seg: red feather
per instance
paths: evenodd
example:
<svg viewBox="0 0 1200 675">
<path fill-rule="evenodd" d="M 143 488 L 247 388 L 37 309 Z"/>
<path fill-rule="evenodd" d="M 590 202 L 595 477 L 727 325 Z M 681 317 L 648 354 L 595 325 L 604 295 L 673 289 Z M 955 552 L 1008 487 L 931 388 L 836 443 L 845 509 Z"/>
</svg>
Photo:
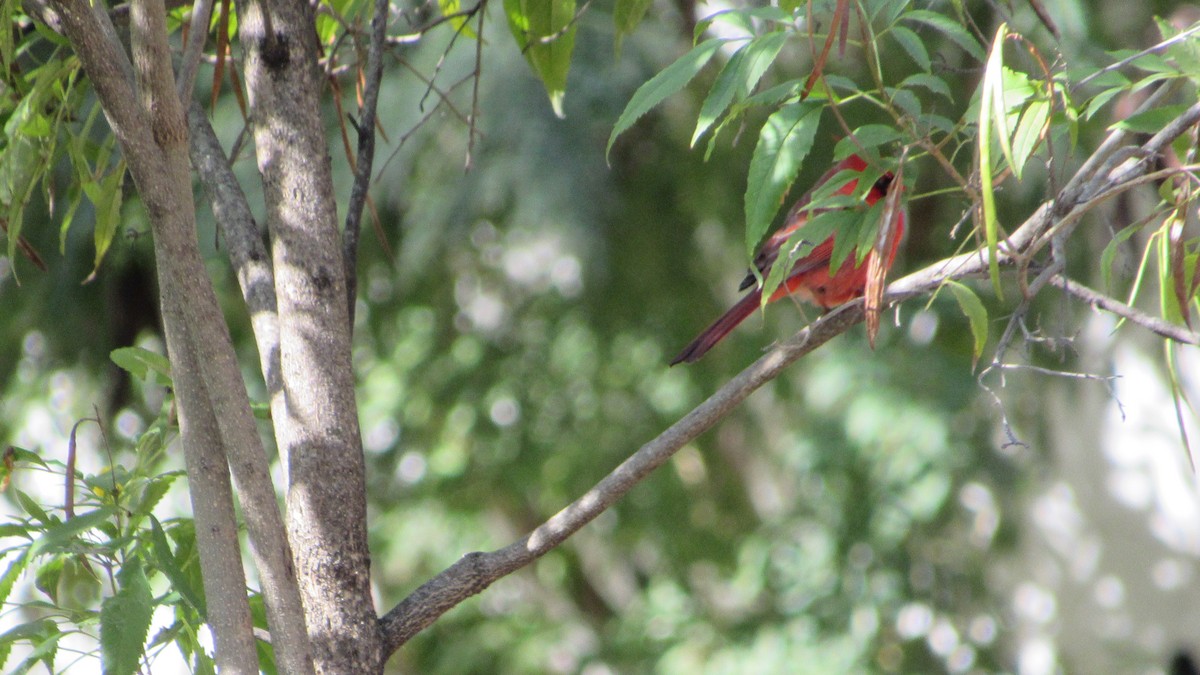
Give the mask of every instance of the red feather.
<svg viewBox="0 0 1200 675">
<path fill-rule="evenodd" d="M 868 267 L 875 253 L 871 252 L 856 266 L 857 252 L 853 250 L 848 258 L 831 277 L 829 270 L 836 235 L 829 237 L 805 256 L 794 263 L 785 280 L 769 299 L 771 303 L 791 295 L 827 310 L 863 295 L 867 282 Z M 761 288 L 754 288 L 686 347 L 671 361 L 671 365 L 696 361 L 750 315 L 760 306 Z M 753 262 L 762 277 L 766 276 L 790 237 L 807 223 L 812 212 L 805 209 L 811 199 L 812 189 L 791 210 L 783 227 L 766 240 Z M 857 156 L 851 156 L 839 163 L 817 181 L 813 188 L 821 186 L 840 172 L 848 170 L 862 173 L 867 167 L 866 162 Z M 901 213 L 895 220 L 895 231 L 889 235 L 884 271 L 891 268 L 904 231 L 904 217 Z M 865 196 L 866 205 L 873 205 L 888 194 L 893 178 L 892 173 L 886 173 Z M 840 188 L 835 194 L 850 195 L 856 191 L 858 180 L 854 178 Z M 756 276 L 750 272 L 740 285 L 743 290 L 757 285 Z"/>
</svg>

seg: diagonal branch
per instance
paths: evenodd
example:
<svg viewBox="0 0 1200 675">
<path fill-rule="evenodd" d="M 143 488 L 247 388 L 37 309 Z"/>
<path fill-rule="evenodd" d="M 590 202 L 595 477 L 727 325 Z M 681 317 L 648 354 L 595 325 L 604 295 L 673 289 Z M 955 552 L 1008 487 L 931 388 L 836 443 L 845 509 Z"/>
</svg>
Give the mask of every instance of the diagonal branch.
<svg viewBox="0 0 1200 675">
<path fill-rule="evenodd" d="M 791 364 L 864 319 L 863 301 L 855 300 L 818 319 L 756 361 L 675 424 L 643 446 L 586 493 L 517 542 L 496 551 L 470 553 L 416 589 L 379 620 L 386 654 L 392 653 L 450 609 L 514 571 L 537 560 L 606 510 L 682 447 L 714 425 L 743 400 Z M 1086 212 L 1144 174 L 1150 162 L 1134 159 L 1108 171 L 1103 171 L 1070 185 L 1071 200 L 1062 198 L 1045 202 L 1000 246 L 1000 264 L 1009 268 L 1018 265 L 1025 252 L 1049 235 L 1067 237 Z M 985 247 L 935 263 L 892 283 L 884 297 L 888 306 L 935 290 L 947 280 L 986 276 L 989 265 Z M 1163 150 L 1172 139 L 1200 120 L 1200 103 L 1184 112 L 1144 146 L 1147 157 Z"/>
<path fill-rule="evenodd" d="M 216 136 L 199 103 L 191 100 L 188 112 L 191 161 L 209 197 L 215 220 L 228 246 L 231 264 L 238 279 L 251 321 L 251 326 L 259 353 L 261 369 L 270 399 L 272 417 L 281 417 L 286 414 L 280 370 L 279 333 L 273 272 L 269 255 L 244 193 Z"/>
</svg>

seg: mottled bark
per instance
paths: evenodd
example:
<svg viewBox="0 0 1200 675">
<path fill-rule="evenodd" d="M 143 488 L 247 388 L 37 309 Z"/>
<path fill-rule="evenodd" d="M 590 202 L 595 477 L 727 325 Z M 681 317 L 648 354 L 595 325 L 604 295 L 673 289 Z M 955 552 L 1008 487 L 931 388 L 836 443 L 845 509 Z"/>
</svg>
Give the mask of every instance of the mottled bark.
<svg viewBox="0 0 1200 675">
<path fill-rule="evenodd" d="M 328 673 L 371 673 L 382 669 L 382 652 L 369 583 L 364 462 L 360 441 L 351 362 L 346 286 L 325 128 L 320 111 L 321 80 L 313 6 L 301 0 L 239 2 L 239 33 L 245 50 L 245 70 L 258 165 L 263 183 L 274 270 L 280 335 L 280 362 L 286 414 L 274 418 L 276 438 L 288 472 L 288 526 L 304 600 L 317 670 Z"/>
</svg>

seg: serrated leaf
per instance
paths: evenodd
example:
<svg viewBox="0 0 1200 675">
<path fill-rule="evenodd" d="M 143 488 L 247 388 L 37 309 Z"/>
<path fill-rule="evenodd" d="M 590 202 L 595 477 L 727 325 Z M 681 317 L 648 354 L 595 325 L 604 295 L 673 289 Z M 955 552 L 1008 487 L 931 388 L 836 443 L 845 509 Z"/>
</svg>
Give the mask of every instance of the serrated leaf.
<svg viewBox="0 0 1200 675">
<path fill-rule="evenodd" d="M 945 133 L 953 133 L 957 128 L 957 124 L 952 120 L 942 115 L 928 113 L 924 113 L 918 119 L 919 124 L 925 127 Z"/>
<path fill-rule="evenodd" d="M 886 87 L 885 92 L 893 104 L 899 107 L 906 114 L 910 117 L 915 118 L 920 116 L 922 112 L 922 107 L 919 99 L 912 91 L 905 89 L 899 89 L 891 87 Z"/>
<path fill-rule="evenodd" d="M 914 86 L 920 86 L 935 94 L 941 95 L 949 100 L 953 101 L 953 96 L 950 88 L 943 79 L 934 75 L 927 73 L 916 73 L 906 78 L 900 85 L 901 88 L 910 88 Z"/>
<path fill-rule="evenodd" d="M 134 515 L 149 515 L 157 504 L 167 493 L 178 474 L 170 473 L 152 477 L 142 489 L 139 497 L 131 510 Z"/>
<path fill-rule="evenodd" d="M 891 28 L 890 33 L 918 66 L 924 71 L 929 72 L 931 68 L 931 60 L 922 40 L 915 32 L 904 26 L 897 25 Z"/>
<path fill-rule="evenodd" d="M 21 641 L 36 643 L 48 636 L 53 636 L 59 632 L 53 621 L 48 619 L 37 619 L 16 626 L 0 635 L 0 668 L 4 667 L 14 643 Z"/>
<path fill-rule="evenodd" d="M 791 104 L 777 111 L 769 117 L 762 129 L 751 160 L 745 197 L 746 239 L 748 253 L 752 256 L 757 245 L 767 231 L 787 191 L 793 182 L 804 159 L 811 149 L 822 111 L 820 106 L 805 104 Z"/>
<path fill-rule="evenodd" d="M 846 77 L 830 73 L 826 73 L 822 78 L 823 82 L 831 89 L 839 89 L 845 92 L 852 93 L 859 93 L 859 86 L 855 81 Z"/>
<path fill-rule="evenodd" d="M 847 209 L 835 209 L 817 213 L 809 218 L 805 225 L 790 236 L 781 249 L 786 254 L 780 256 L 771 267 L 763 284 L 762 298 L 770 299 L 798 260 L 802 259 L 836 232 L 845 227 L 858 216 L 854 211 Z"/>
<path fill-rule="evenodd" d="M 1114 97 L 1128 91 L 1127 86 L 1116 86 L 1102 91 L 1097 94 L 1091 99 L 1086 107 L 1083 115 L 1086 120 L 1090 120 L 1096 113 Z"/>
<path fill-rule="evenodd" d="M 153 596 L 140 559 L 136 554 L 127 558 L 117 576 L 119 590 L 103 602 L 100 613 L 100 639 L 102 664 L 106 675 L 131 675 L 138 669 L 151 621 L 153 610 Z"/>
<path fill-rule="evenodd" d="M 986 308 L 973 290 L 961 283 L 953 280 L 948 280 L 944 283 L 949 287 L 968 321 L 974 339 L 972 368 L 974 368 L 982 354 L 986 346 L 988 335 L 988 317 Z"/>
<path fill-rule="evenodd" d="M 206 620 L 206 605 L 203 593 L 194 588 L 177 562 L 161 524 L 158 519 L 151 515 L 151 537 L 156 563 L 158 567 L 170 581 L 172 587 L 198 614 L 202 621 Z"/>
<path fill-rule="evenodd" d="M 788 35 L 780 30 L 753 40 L 733 55 L 722 70 L 702 105 L 691 142 L 692 148 L 704 132 L 709 129 L 733 101 L 741 101 L 748 97 L 779 53 L 786 41 Z"/>
<path fill-rule="evenodd" d="M 610 136 L 606 149 L 606 158 L 617 137 L 629 128 L 646 113 L 671 95 L 677 92 L 687 85 L 709 61 L 725 41 L 721 39 L 713 38 L 700 44 L 638 88 L 619 117 Z"/>
<path fill-rule="evenodd" d="M 1181 104 L 1173 104 L 1155 107 L 1129 117 L 1112 125 L 1110 129 L 1121 129 L 1138 133 L 1154 134 L 1161 130 L 1164 126 L 1183 112 L 1188 107 Z"/>
<path fill-rule="evenodd" d="M 112 507 L 102 507 L 85 514 L 77 516 L 66 521 L 48 527 L 43 535 L 33 542 L 29 550 L 29 555 L 33 556 L 46 551 L 51 551 L 64 546 L 78 535 L 88 530 L 98 527 L 112 516 Z"/>
<path fill-rule="evenodd" d="M 504 6 L 510 27 L 518 46 L 547 91 L 553 110 L 558 117 L 563 118 L 562 103 L 568 76 L 576 29 L 575 16 L 576 0 L 505 0 Z"/>
<path fill-rule="evenodd" d="M 732 102 L 737 93 L 740 71 L 746 55 L 745 48 L 738 50 L 732 55 L 721 69 L 701 107 L 690 143 L 690 147 L 694 147 L 701 136 L 717 121 Z"/>
<path fill-rule="evenodd" d="M 155 374 L 157 383 L 164 386 L 170 386 L 172 382 L 170 363 L 167 358 L 161 355 L 139 347 L 124 347 L 115 349 L 110 354 L 110 359 L 118 366 L 127 371 L 139 380 L 146 380 L 151 373 Z"/>
<path fill-rule="evenodd" d="M 918 22 L 932 27 L 941 32 L 945 35 L 978 61 L 984 61 L 986 56 L 982 48 L 972 34 L 959 23 L 943 15 L 927 10 L 915 9 L 904 14 L 903 19 Z"/>
<path fill-rule="evenodd" d="M 860 154 L 862 150 L 875 148 L 879 146 L 896 141 L 904 137 L 903 133 L 888 125 L 876 124 L 869 124 L 854 129 L 851 135 L 838 141 L 835 147 L 833 159 L 839 161 L 855 154 Z"/>
<path fill-rule="evenodd" d="M 40 663 L 44 665 L 48 672 L 55 672 L 53 666 L 54 658 L 57 652 L 57 644 L 66 633 L 61 632 L 53 621 L 44 621 L 42 625 L 43 629 L 32 641 L 35 646 L 22 663 L 11 671 L 9 675 L 23 675 L 31 671 L 33 667 Z M 37 637 L 41 637 L 41 641 L 37 641 Z"/>
<path fill-rule="evenodd" d="M 24 551 L 10 562 L 8 568 L 0 578 L 0 606 L 4 605 L 16 581 L 24 571 L 27 566 L 30 559 L 30 555 L 28 550 Z"/>
<path fill-rule="evenodd" d="M 788 99 L 797 96 L 803 83 L 799 80 L 792 80 L 771 87 L 747 98 L 743 103 L 744 107 L 763 105 L 770 106 L 776 106 Z"/>
</svg>

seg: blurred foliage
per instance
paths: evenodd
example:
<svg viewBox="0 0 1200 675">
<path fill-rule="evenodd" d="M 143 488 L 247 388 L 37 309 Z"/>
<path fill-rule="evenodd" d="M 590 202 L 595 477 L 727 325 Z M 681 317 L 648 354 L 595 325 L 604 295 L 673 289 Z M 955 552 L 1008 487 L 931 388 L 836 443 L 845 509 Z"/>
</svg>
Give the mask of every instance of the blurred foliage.
<svg viewBox="0 0 1200 675">
<path fill-rule="evenodd" d="M 748 111 L 708 148 L 692 150 L 696 119 L 721 69 L 718 62 L 624 133 L 604 155 L 615 122 L 637 88 L 691 47 L 691 3 L 655 6 L 635 32 L 628 3 L 598 1 L 579 17 L 560 120 L 526 61 L 510 40 L 484 40 L 474 167 L 464 174 L 469 132 L 459 115 L 434 106 L 426 76 L 453 83 L 475 68 L 477 42 L 436 32 L 397 49 L 406 67 L 388 65 L 381 97 L 381 120 L 391 142 L 381 142 L 374 196 L 395 260 L 369 234 L 364 237 L 355 354 L 371 503 L 373 573 L 383 611 L 467 551 L 503 546 L 554 513 L 804 320 L 801 311 L 784 302 L 749 322 L 698 365 L 667 369 L 667 358 L 729 302 L 745 267 L 744 197 L 753 144 L 742 133 L 760 126 L 768 111 Z M 565 546 L 449 613 L 391 659 L 394 672 L 986 672 L 1011 668 L 1012 611 L 991 585 L 988 566 L 1020 537 L 1015 505 L 1041 457 L 1011 446 L 996 431 L 997 411 L 971 374 L 976 338 L 953 296 L 945 293 L 928 305 L 906 304 L 871 352 L 860 328 L 811 355 L 690 446 Z M 164 408 L 162 389 L 132 381 L 107 358 L 116 346 L 155 346 L 156 313 L 148 239 L 135 195 L 123 199 L 121 227 L 95 279 L 85 283 L 97 259 L 92 231 L 69 227 L 62 247 L 46 194 L 32 196 L 24 218 L 54 225 L 21 230 L 50 266 L 39 272 L 17 253 L 0 261 L 0 437 L 61 465 L 63 431 L 96 406 L 130 439 L 154 425 Z M 1062 59 L 1083 70 L 1109 61 L 1102 49 L 1141 47 L 1153 13 L 1168 14 L 1174 6 L 1079 1 L 1056 5 Z M 946 234 L 968 205 L 960 196 L 912 201 L 910 233 L 898 272 L 955 251 Z M 254 395 L 262 390 L 235 284 L 207 211 L 200 229 Z M 946 34 L 911 24 L 937 70 L 959 92 L 975 91 L 983 67 Z M 833 153 L 840 128 L 826 117 L 795 185 L 809 185 Z M 1041 176 L 1008 187 L 996 208 L 1008 223 L 1045 195 Z M 806 75 L 812 56 L 800 48 L 783 50 L 761 88 Z M 1035 392 L 1020 392 L 1009 412 L 1037 437 L 1044 424 Z M 902 78 L 925 70 L 902 37 L 880 48 Z M 236 102 L 226 96 L 212 114 L 218 132 L 230 143 L 242 128 Z M 176 457 L 149 464 L 128 444 L 114 443 L 115 461 L 150 473 L 178 467 Z M 1013 31 L 1045 38 L 1045 29 L 1027 5 L 1016 2 L 1008 22 Z M 918 165 L 917 194 L 949 187 L 931 163 Z M 827 65 L 832 72 L 859 79 L 865 68 L 852 50 Z M 850 126 L 888 122 L 864 106 L 844 109 Z M 1079 144 L 1092 144 L 1109 120 L 1100 115 L 1083 123 Z M 992 26 L 990 4 L 965 3 L 977 25 Z M 175 546 L 187 548 L 185 521 L 165 521 Z M 345 159 L 333 151 L 342 195 L 352 179 Z M 471 109 L 469 86 L 447 94 L 459 111 Z M 17 473 L 13 485 L 30 493 L 43 476 Z M 922 95 L 964 115 L 967 100 Z M 14 511 L 29 511 L 16 488 L 4 492 Z M 59 585 L 78 578 L 77 593 L 96 580 L 63 572 Z M 488 30 L 504 21 L 498 5 L 487 10 Z M 252 186 L 253 159 L 235 167 Z M 341 147 L 331 105 L 331 148 Z M 1037 347 L 1033 359 L 1068 358 Z M 72 183 L 69 167 L 49 179 Z M 191 611 L 177 594 L 174 611 Z"/>
</svg>

